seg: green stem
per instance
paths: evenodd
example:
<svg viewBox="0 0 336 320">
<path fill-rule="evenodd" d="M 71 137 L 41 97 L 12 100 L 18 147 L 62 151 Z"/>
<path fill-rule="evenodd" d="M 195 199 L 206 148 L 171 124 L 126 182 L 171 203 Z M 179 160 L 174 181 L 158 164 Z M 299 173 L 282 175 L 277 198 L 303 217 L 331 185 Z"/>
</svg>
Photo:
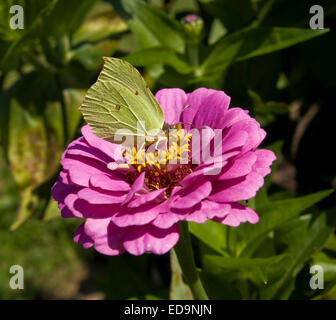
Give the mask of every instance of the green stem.
<svg viewBox="0 0 336 320">
<path fill-rule="evenodd" d="M 188 46 L 188 51 L 190 64 L 193 66 L 198 66 L 199 64 L 199 59 L 198 44 L 196 43 L 189 43 Z"/>
<path fill-rule="evenodd" d="M 58 73 L 55 77 L 56 83 L 58 90 L 59 98 L 61 105 L 62 114 L 62 118 L 64 137 L 64 145 L 67 145 L 69 142 L 69 136 L 68 123 L 67 110 L 63 92 L 63 87 L 59 76 Z"/>
<path fill-rule="evenodd" d="M 257 19 L 249 26 L 253 28 L 254 28 L 259 26 L 264 20 L 268 14 L 271 10 L 273 6 L 275 1 L 273 0 L 268 0 L 259 11 L 259 13 Z"/>
<path fill-rule="evenodd" d="M 190 235 L 188 229 L 188 223 L 184 221 L 179 222 L 180 232 L 180 238 L 177 244 L 174 249 L 176 253 L 183 275 L 193 294 L 195 300 L 208 300 L 208 297 L 204 289 L 197 269 L 195 264 L 191 242 Z"/>
<path fill-rule="evenodd" d="M 66 64 L 68 59 L 68 55 L 70 50 L 71 45 L 70 44 L 70 40 L 68 36 L 66 35 L 61 38 L 60 43 L 61 59 L 63 64 Z"/>
</svg>

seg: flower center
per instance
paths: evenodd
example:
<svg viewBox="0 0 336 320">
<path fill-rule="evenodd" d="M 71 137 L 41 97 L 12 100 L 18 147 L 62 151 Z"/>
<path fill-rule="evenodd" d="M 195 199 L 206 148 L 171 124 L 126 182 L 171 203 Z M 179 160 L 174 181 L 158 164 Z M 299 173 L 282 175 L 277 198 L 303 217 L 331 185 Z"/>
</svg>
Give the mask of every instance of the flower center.
<svg viewBox="0 0 336 320">
<path fill-rule="evenodd" d="M 192 166 L 190 158 L 190 149 L 189 149 L 191 134 L 187 134 L 184 129 L 170 131 L 170 133 L 166 140 L 156 142 L 147 147 L 143 147 L 139 149 L 135 147 L 131 148 L 127 148 L 123 156 L 126 157 L 129 167 L 133 169 L 127 172 L 127 179 L 131 184 L 143 172 L 145 172 L 145 183 L 150 190 L 154 190 L 163 188 L 167 188 L 166 196 L 169 196 L 174 186 L 178 185 L 183 178 L 192 172 Z"/>
</svg>

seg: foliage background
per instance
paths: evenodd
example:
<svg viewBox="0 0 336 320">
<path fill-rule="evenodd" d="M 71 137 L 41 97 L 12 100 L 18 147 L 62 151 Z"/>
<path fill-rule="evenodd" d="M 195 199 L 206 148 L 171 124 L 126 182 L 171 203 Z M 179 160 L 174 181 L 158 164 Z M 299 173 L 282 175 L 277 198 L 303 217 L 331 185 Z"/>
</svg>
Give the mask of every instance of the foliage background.
<svg viewBox="0 0 336 320">
<path fill-rule="evenodd" d="M 174 256 L 158 256 L 147 254 L 137 258 L 126 254 L 119 257 L 108 257 L 81 248 L 72 242 L 73 231 L 80 222 L 61 219 L 55 202 L 50 199 L 50 189 L 58 174 L 60 157 L 69 142 L 79 135 L 83 121 L 77 109 L 89 87 L 96 79 L 102 64 L 102 56 L 122 57 L 140 68 L 153 92 L 164 87 L 179 87 L 189 91 L 201 86 L 223 90 L 233 98 L 231 105 L 247 108 L 268 132 L 264 145 L 275 151 L 278 159 L 264 186 L 248 204 L 261 215 L 258 225 L 244 225 L 236 229 L 210 222 L 203 225 L 190 224 L 198 266 L 210 297 L 214 299 L 336 299 L 336 277 L 335 194 L 336 180 L 334 147 L 335 129 L 335 109 L 336 3 L 332 0 L 317 1 L 265 0 L 120 0 L 101 1 L 95 0 L 1 0 L 0 5 L 0 258 L 0 299 L 27 299 L 163 299 L 190 298 L 190 293 L 184 284 Z M 204 29 L 200 42 L 196 43 L 183 30 L 180 19 L 189 13 L 195 13 L 204 19 Z M 17 292 L 9 288 L 9 267 L 14 264 L 23 265 L 25 272 L 25 289 Z M 326 30 L 309 30 L 309 8 L 314 4 L 323 5 Z M 12 30 L 9 26 L 9 7 L 18 3 L 24 7 L 25 30 Z M 323 290 L 311 290 L 309 286 L 309 267 L 314 264 L 323 265 L 325 285 Z M 190 54 L 191 46 L 199 52 L 198 60 Z"/>
</svg>

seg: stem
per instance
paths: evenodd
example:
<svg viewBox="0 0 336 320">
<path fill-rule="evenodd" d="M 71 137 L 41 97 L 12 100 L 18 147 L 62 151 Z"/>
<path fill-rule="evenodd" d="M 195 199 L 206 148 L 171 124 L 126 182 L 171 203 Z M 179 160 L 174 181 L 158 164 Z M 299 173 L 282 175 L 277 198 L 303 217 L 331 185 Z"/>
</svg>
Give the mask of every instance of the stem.
<svg viewBox="0 0 336 320">
<path fill-rule="evenodd" d="M 71 45 L 70 44 L 70 40 L 68 36 L 63 36 L 60 41 L 60 49 L 61 59 L 63 64 L 67 63 L 68 55 L 68 54 L 70 50 Z"/>
<path fill-rule="evenodd" d="M 257 18 L 253 23 L 252 21 L 251 27 L 258 27 L 263 21 L 267 15 L 271 10 L 273 6 L 275 1 L 274 0 L 270 0 L 266 2 L 260 10 Z"/>
<path fill-rule="evenodd" d="M 208 300 L 208 297 L 204 289 L 195 264 L 191 242 L 190 235 L 188 229 L 188 223 L 185 221 L 179 221 L 180 233 L 180 238 L 177 244 L 174 249 L 176 253 L 178 260 L 182 270 L 183 275 L 193 294 L 195 300 Z"/>
<path fill-rule="evenodd" d="M 190 64 L 193 66 L 198 66 L 199 62 L 199 58 L 198 45 L 197 43 L 189 43 L 188 46 L 188 51 Z"/>
<path fill-rule="evenodd" d="M 59 98 L 61 105 L 62 114 L 62 118 L 64 137 L 64 145 L 67 145 L 69 142 L 69 136 L 68 121 L 67 110 L 64 96 L 63 91 L 63 89 L 59 75 L 56 75 L 55 78 L 58 90 Z"/>
</svg>

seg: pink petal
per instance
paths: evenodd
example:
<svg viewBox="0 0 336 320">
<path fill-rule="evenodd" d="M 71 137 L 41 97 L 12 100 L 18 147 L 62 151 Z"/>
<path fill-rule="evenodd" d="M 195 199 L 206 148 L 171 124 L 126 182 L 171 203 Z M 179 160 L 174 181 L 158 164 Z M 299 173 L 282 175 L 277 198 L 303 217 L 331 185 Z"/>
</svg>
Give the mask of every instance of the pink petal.
<svg viewBox="0 0 336 320">
<path fill-rule="evenodd" d="M 223 218 L 219 218 L 217 217 L 212 220 L 231 226 L 238 226 L 243 222 L 248 222 L 254 224 L 258 222 L 259 218 L 257 214 L 250 208 L 246 206 L 242 205 L 238 203 L 232 203 L 231 205 L 231 209 L 228 215 L 227 215 Z"/>
<path fill-rule="evenodd" d="M 87 218 L 84 224 L 84 230 L 87 236 L 91 238 L 94 242 L 94 246 L 97 251 L 103 254 L 110 255 L 118 255 L 124 252 L 122 240 L 125 230 L 124 228 L 119 228 L 114 225 L 109 218 L 105 219 L 93 219 Z"/>
<path fill-rule="evenodd" d="M 83 214 L 80 211 L 76 210 L 74 206 L 74 202 L 78 199 L 78 195 L 76 194 L 69 194 L 65 197 L 64 202 L 64 203 L 71 212 L 73 216 L 74 217 L 83 218 Z"/>
<path fill-rule="evenodd" d="M 213 130 L 209 127 L 206 126 L 199 129 L 195 129 L 195 128 L 189 131 L 192 137 L 190 145 L 191 153 L 191 160 L 193 164 L 199 164 L 203 162 L 204 162 L 204 157 L 205 159 L 204 153 L 208 151 L 209 147 L 214 143 L 212 141 L 215 135 L 214 130 Z"/>
<path fill-rule="evenodd" d="M 150 202 L 154 200 L 163 200 L 164 196 L 163 198 L 164 193 L 166 190 L 166 188 L 162 188 L 164 189 L 161 189 L 149 192 L 145 194 L 142 194 L 137 197 L 126 206 L 130 208 L 135 208 L 148 202 Z"/>
<path fill-rule="evenodd" d="M 233 149 L 243 147 L 248 139 L 248 133 L 244 131 L 232 130 L 230 130 L 228 134 L 223 138 L 222 147 L 222 152 L 223 154 Z"/>
<path fill-rule="evenodd" d="M 246 176 L 242 178 L 237 178 L 228 180 L 218 181 L 213 182 L 213 192 L 208 198 L 210 200 L 224 203 L 225 202 L 231 202 L 249 199 L 255 197 L 256 193 L 262 186 L 264 182 L 263 177 L 253 171 Z"/>
<path fill-rule="evenodd" d="M 240 108 L 231 108 L 225 113 L 223 123 L 223 128 L 230 127 L 235 123 L 242 120 L 247 120 L 252 118 L 248 115 L 247 110 L 244 110 Z"/>
<path fill-rule="evenodd" d="M 176 214 L 172 212 L 164 212 L 162 213 L 161 213 L 156 217 L 154 221 L 152 221 L 152 225 L 156 226 L 156 227 L 164 229 L 172 227 L 175 223 L 179 221 L 184 219 L 184 215 L 178 214 Z"/>
<path fill-rule="evenodd" d="M 74 193 L 78 191 L 80 189 L 64 183 L 63 182 L 61 177 L 59 177 L 57 181 L 54 184 L 51 190 L 52 195 L 54 200 L 60 203 L 64 204 L 64 200 L 66 196 L 70 193 Z"/>
<path fill-rule="evenodd" d="M 94 241 L 85 233 L 84 227 L 84 223 L 80 225 L 75 232 L 73 239 L 75 243 L 81 243 L 85 249 L 93 246 Z"/>
<path fill-rule="evenodd" d="M 204 223 L 207 219 L 211 219 L 215 217 L 223 217 L 230 213 L 231 208 L 230 204 L 218 203 L 211 201 L 207 200 L 203 200 L 202 203 L 195 207 L 192 212 L 191 212 L 187 215 L 186 216 L 186 220 L 198 223 Z"/>
<path fill-rule="evenodd" d="M 208 126 L 214 129 L 219 129 L 223 128 L 224 115 L 229 105 L 230 101 L 230 97 L 226 95 L 223 91 L 219 91 L 211 89 L 203 88 L 199 88 L 189 94 L 186 103 L 190 107 L 186 109 L 183 113 L 182 117 L 183 123 L 193 123 L 194 127 L 197 128 L 204 126 Z M 190 125 L 185 125 L 186 129 L 190 129 Z"/>
<path fill-rule="evenodd" d="M 105 175 L 107 174 L 95 174 L 90 177 L 90 182 L 91 186 L 97 188 L 105 190 L 114 191 L 126 191 L 130 190 L 130 186 L 125 180 L 118 176 L 113 174 Z"/>
<path fill-rule="evenodd" d="M 162 109 L 164 114 L 165 122 L 172 125 L 178 123 L 180 118 L 181 113 L 183 109 L 186 105 L 187 95 L 183 90 L 176 88 L 170 89 L 164 89 L 160 90 L 156 93 L 155 97 Z"/>
<path fill-rule="evenodd" d="M 69 144 L 66 150 L 63 154 L 62 160 L 63 159 L 67 156 L 80 156 L 95 160 L 103 163 L 106 164 L 112 161 L 113 159 L 101 151 L 95 148 L 92 148 L 86 141 L 83 137 L 80 137 L 80 138 L 76 140 Z"/>
<path fill-rule="evenodd" d="M 144 186 L 145 172 L 142 172 L 136 179 L 131 187 L 131 189 L 126 196 L 127 197 L 123 200 L 122 205 L 124 205 L 130 201 L 134 196 L 135 194 L 144 188 Z"/>
<path fill-rule="evenodd" d="M 124 238 L 124 248 L 130 253 L 137 256 L 142 254 L 146 252 L 152 252 L 159 255 L 167 253 L 177 242 L 179 238 L 179 229 L 177 223 L 171 227 L 167 229 L 160 229 L 153 226 L 149 225 L 138 227 L 132 227 L 127 230 L 127 233 Z"/>
<path fill-rule="evenodd" d="M 226 203 L 219 203 L 207 200 L 203 200 L 201 210 L 204 210 L 202 211 L 206 212 L 208 220 L 209 219 L 211 219 L 215 217 L 223 217 L 227 215 L 230 212 L 231 208 L 230 204 Z"/>
<path fill-rule="evenodd" d="M 93 175 L 104 173 L 109 174 L 107 167 L 94 160 L 89 159 L 82 157 L 74 159 L 67 158 L 63 159 L 61 163 L 64 169 L 68 170 L 69 177 L 72 183 L 81 186 L 88 187 L 90 178 Z"/>
<path fill-rule="evenodd" d="M 276 156 L 275 155 L 272 151 L 264 149 L 260 149 L 255 151 L 256 157 L 257 155 L 257 160 L 253 166 L 253 170 L 259 174 L 264 177 L 270 173 L 271 171 L 270 167 L 272 163 L 272 162 L 276 160 Z"/>
<path fill-rule="evenodd" d="M 220 168 L 224 166 L 228 163 L 228 159 L 232 158 L 240 153 L 240 151 L 233 151 L 228 153 L 227 153 L 218 158 L 214 158 L 214 163 L 210 164 L 201 164 L 191 173 L 184 178 L 180 183 L 180 184 L 186 188 L 192 185 L 200 183 L 198 182 L 202 180 L 203 180 L 205 176 L 209 176 L 208 177 L 213 175 L 213 173 L 218 173 L 218 168 L 220 173 Z"/>
<path fill-rule="evenodd" d="M 99 138 L 94 134 L 89 126 L 90 125 L 86 125 L 82 127 L 81 131 L 85 139 L 88 143 L 88 144 L 97 149 L 103 152 L 107 155 L 113 159 L 119 159 L 121 156 L 121 145 L 115 144 Z"/>
<path fill-rule="evenodd" d="M 204 174 L 203 170 L 197 169 L 185 177 L 181 182 L 180 180 L 180 184 L 186 188 L 193 185 L 199 180 L 203 180 Z"/>
<path fill-rule="evenodd" d="M 64 184 L 71 185 L 71 181 L 70 181 L 68 172 L 67 170 L 63 170 L 61 171 L 59 176 L 61 180 Z M 75 186 L 71 186 L 74 188 L 75 188 Z"/>
<path fill-rule="evenodd" d="M 84 188 L 78 192 L 78 198 L 82 199 L 86 201 L 91 204 L 117 204 L 122 202 L 125 198 L 125 196 L 123 195 L 118 194 L 114 196 L 96 191 L 89 188 Z"/>
<path fill-rule="evenodd" d="M 185 216 L 185 220 L 188 221 L 199 223 L 204 223 L 207 219 L 207 212 L 202 208 L 202 204 L 200 203 L 199 203 L 193 208 L 192 212 L 191 212 L 186 215 Z"/>
<path fill-rule="evenodd" d="M 120 212 L 112 216 L 112 220 L 116 225 L 120 227 L 124 227 L 138 225 L 143 225 L 147 224 L 156 218 L 162 210 L 163 206 L 159 204 L 146 204 L 135 208 L 126 208 Z"/>
<path fill-rule="evenodd" d="M 254 152 L 249 152 L 245 154 L 244 154 L 238 158 L 238 157 L 231 162 L 231 164 L 227 165 L 224 169 L 222 173 L 215 179 L 219 180 L 224 180 L 231 179 L 247 175 L 249 173 L 252 171 L 252 168 L 258 158 Z"/>
<path fill-rule="evenodd" d="M 120 211 L 120 204 L 90 204 L 90 203 L 86 201 L 81 199 L 77 199 L 74 203 L 74 208 L 78 211 L 82 213 L 82 215 L 88 218 L 100 219 L 109 218 Z"/>
<path fill-rule="evenodd" d="M 231 226 L 232 227 L 238 227 L 240 225 L 240 221 L 239 218 L 232 214 L 227 214 L 225 218 L 221 219 L 213 219 L 214 221 Z"/>
<path fill-rule="evenodd" d="M 65 199 L 70 195 L 76 196 L 76 194 L 80 189 L 80 188 L 70 185 L 66 184 L 62 181 L 64 181 L 61 174 L 58 180 L 53 186 L 51 192 L 54 200 L 58 202 L 58 207 L 61 211 L 61 214 L 63 218 L 72 218 L 76 216 L 78 214 L 74 214 L 71 210 L 65 203 Z"/>
<path fill-rule="evenodd" d="M 183 196 L 178 195 L 173 202 L 172 201 L 171 207 L 179 209 L 190 208 L 200 202 L 210 194 L 212 189 L 211 182 L 206 180 L 195 186 L 189 190 L 187 189 L 183 189 L 183 192 L 185 192 L 185 195 Z"/>
<path fill-rule="evenodd" d="M 235 123 L 231 128 L 232 132 L 236 132 L 236 133 L 244 131 L 246 132 L 248 136 L 246 141 L 242 149 L 242 152 L 246 152 L 251 150 L 255 150 L 259 145 L 264 138 L 263 130 L 261 129 L 259 124 L 255 119 L 251 118 L 248 120 L 242 120 Z"/>
</svg>

